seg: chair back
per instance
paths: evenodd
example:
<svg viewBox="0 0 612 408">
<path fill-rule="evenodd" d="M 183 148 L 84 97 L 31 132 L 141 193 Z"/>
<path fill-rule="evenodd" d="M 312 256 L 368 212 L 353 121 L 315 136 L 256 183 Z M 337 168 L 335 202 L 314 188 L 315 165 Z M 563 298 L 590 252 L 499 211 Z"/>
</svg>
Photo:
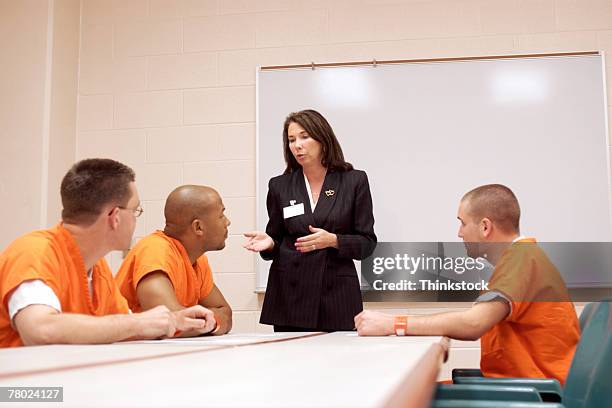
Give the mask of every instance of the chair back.
<svg viewBox="0 0 612 408">
<path fill-rule="evenodd" d="M 610 323 L 610 301 L 603 301 L 594 305 L 590 318 L 583 331 L 575 352 L 563 392 L 563 405 L 568 408 L 588 408 L 598 406 L 612 406 L 610 405 L 590 405 L 595 398 L 602 398 L 606 395 L 599 393 L 600 387 L 604 384 L 597 381 L 607 381 L 610 385 L 610 375 L 604 378 L 596 378 L 603 372 L 612 373 L 612 363 L 608 363 L 608 367 L 602 367 L 604 358 L 610 358 L 610 338 L 612 325 Z M 607 393 L 611 391 L 609 385 Z"/>
<path fill-rule="evenodd" d="M 579 324 L 581 331 L 582 332 L 587 324 L 588 324 L 593 314 L 598 303 L 594 302 L 591 302 L 586 305 L 582 311 L 579 318 Z"/>
</svg>

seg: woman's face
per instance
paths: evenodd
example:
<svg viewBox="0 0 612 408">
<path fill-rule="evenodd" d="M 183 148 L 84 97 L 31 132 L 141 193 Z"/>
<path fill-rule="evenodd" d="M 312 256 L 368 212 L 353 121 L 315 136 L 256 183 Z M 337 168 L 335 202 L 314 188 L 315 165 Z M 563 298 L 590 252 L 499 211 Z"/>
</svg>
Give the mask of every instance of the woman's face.
<svg viewBox="0 0 612 408">
<path fill-rule="evenodd" d="M 291 122 L 288 127 L 288 141 L 290 150 L 296 160 L 302 167 L 314 164 L 321 164 L 321 144 L 313 138 L 297 123 Z"/>
</svg>

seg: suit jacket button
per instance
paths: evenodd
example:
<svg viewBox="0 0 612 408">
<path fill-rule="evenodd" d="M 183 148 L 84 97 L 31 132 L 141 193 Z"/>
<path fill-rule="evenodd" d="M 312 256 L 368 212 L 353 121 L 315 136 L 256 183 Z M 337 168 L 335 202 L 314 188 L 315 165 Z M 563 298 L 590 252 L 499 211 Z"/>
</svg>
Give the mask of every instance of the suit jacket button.
<svg viewBox="0 0 612 408">
<path fill-rule="evenodd" d="M 296 259 L 296 261 L 293 261 L 293 266 L 296 267 L 300 264 L 299 263 Z"/>
<path fill-rule="evenodd" d="M 327 290 L 331 290 L 332 288 L 332 284 L 328 284 L 327 286 Z"/>
<path fill-rule="evenodd" d="M 297 282 L 295 281 L 290 281 L 290 283 L 291 287 L 295 287 L 297 286 Z"/>
</svg>

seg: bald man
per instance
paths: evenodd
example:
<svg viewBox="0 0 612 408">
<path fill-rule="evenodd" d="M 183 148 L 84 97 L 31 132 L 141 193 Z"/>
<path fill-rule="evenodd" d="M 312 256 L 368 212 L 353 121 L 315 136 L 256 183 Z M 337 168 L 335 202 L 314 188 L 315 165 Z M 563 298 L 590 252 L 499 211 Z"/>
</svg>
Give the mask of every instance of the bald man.
<svg viewBox="0 0 612 408">
<path fill-rule="evenodd" d="M 367 310 L 356 316 L 355 321 L 359 335 L 442 335 L 461 340 L 481 340 L 481 370 L 485 376 L 504 377 L 555 378 L 564 384 L 580 334 L 576 313 L 560 274 L 544 253 L 535 243 L 535 239 L 521 236 L 519 230 L 520 207 L 514 193 L 504 185 L 492 184 L 476 188 L 465 194 L 460 203 L 458 213 L 460 224 L 458 236 L 463 239 L 469 257 L 476 258 L 485 256 L 495 268 L 488 285 L 490 290 L 481 295 L 470 309 L 465 311 L 435 314 L 427 316 L 394 316 Z"/>
<path fill-rule="evenodd" d="M 212 273 L 205 252 L 224 249 L 230 221 L 224 214 L 224 205 L 218 193 L 210 187 L 193 185 L 184 185 L 173 190 L 167 198 L 164 211 L 166 222 L 164 230 L 155 232 L 139 241 L 126 257 L 116 277 L 120 289 L 132 310 L 137 311 L 147 310 L 163 304 L 173 312 L 199 304 L 214 312 L 215 325 L 210 334 L 219 335 L 229 332 L 232 326 L 232 310 L 219 289 L 214 284 Z M 187 331 L 180 335 L 184 337 L 199 335 L 198 331 Z"/>
</svg>

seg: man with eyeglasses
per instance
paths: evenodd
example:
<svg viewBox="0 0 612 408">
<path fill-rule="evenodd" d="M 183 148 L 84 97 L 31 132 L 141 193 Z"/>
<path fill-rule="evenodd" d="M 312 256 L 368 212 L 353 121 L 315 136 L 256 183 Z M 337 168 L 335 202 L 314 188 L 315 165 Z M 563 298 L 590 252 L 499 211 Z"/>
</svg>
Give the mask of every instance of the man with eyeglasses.
<svg viewBox="0 0 612 408">
<path fill-rule="evenodd" d="M 0 256 L 0 347 L 65 343 L 80 344 L 109 343 L 129 339 L 145 339 L 174 336 L 177 331 L 190 331 L 209 332 L 214 326 L 213 313 L 200 305 L 173 313 L 163 306 L 141 313 L 131 314 L 126 301 L 122 296 L 103 257 L 110 251 L 129 248 L 137 217 L 142 213 L 133 170 L 118 162 L 108 159 L 86 159 L 75 164 L 64 177 L 61 184 L 62 221 L 53 228 L 33 232 L 16 239 Z"/>
<path fill-rule="evenodd" d="M 163 305 L 174 311 L 199 304 L 214 312 L 215 320 L 215 327 L 211 334 L 220 335 L 230 332 L 232 324 L 232 310 L 213 280 L 212 272 L 204 252 L 224 249 L 230 223 L 224 212 L 225 208 L 218 192 L 209 187 L 196 185 L 185 185 L 177 188 L 170 193 L 166 201 L 164 212 L 166 222 L 164 230 L 156 231 L 138 242 L 125 259 L 116 277 L 120 290 L 133 311 L 140 311 Z M 199 335 L 200 331 L 182 332 L 183 337 Z"/>
</svg>

